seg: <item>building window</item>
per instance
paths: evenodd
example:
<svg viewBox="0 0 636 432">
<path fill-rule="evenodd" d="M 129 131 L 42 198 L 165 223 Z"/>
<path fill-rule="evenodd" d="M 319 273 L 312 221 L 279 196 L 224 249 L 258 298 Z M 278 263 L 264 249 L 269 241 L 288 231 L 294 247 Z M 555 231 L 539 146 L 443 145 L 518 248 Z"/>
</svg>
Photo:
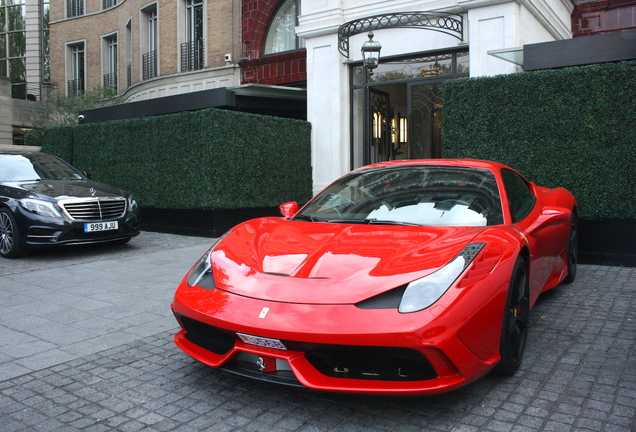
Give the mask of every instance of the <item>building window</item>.
<svg viewBox="0 0 636 432">
<path fill-rule="evenodd" d="M 185 14 L 185 42 L 181 44 L 181 72 L 198 70 L 202 69 L 204 64 L 204 57 L 203 0 L 186 0 L 185 7 L 186 7 Z"/>
<path fill-rule="evenodd" d="M 286 0 L 281 6 L 272 20 L 268 29 L 264 47 L 264 54 L 271 54 L 299 49 L 305 46 L 304 40 L 297 37 L 295 32 L 295 28 L 298 24 L 298 16 L 300 12 L 300 4 L 299 0 Z"/>
<path fill-rule="evenodd" d="M 157 41 L 158 19 L 156 5 L 153 9 L 149 9 L 144 12 L 144 19 L 146 27 L 148 28 L 142 29 L 142 43 L 146 51 L 142 56 L 142 79 L 147 80 L 157 76 L 157 50 L 158 48 Z M 145 41 L 143 38 L 145 35 Z"/>
<path fill-rule="evenodd" d="M 68 18 L 73 17 L 84 15 L 84 0 L 67 0 L 66 4 L 67 10 L 67 16 Z"/>
<path fill-rule="evenodd" d="M 16 1 L 14 5 L 13 2 L 1 2 L 0 11 L 0 76 L 9 77 L 12 82 L 12 97 L 22 99 L 26 99 L 26 43 L 25 20 L 25 6 L 24 2 Z"/>
<path fill-rule="evenodd" d="M 106 9 L 114 7 L 116 4 L 117 6 L 117 0 L 102 0 L 102 9 Z"/>
<path fill-rule="evenodd" d="M 46 83 L 50 83 L 50 58 L 49 54 L 50 50 L 49 27 L 49 13 L 50 9 L 49 0 L 42 0 L 41 4 L 42 16 L 41 52 L 42 60 L 42 82 Z"/>
<path fill-rule="evenodd" d="M 117 35 L 104 38 L 104 51 L 103 72 L 104 70 L 103 79 L 103 88 L 112 88 L 116 94 L 117 90 L 117 58 L 118 60 Z"/>
<path fill-rule="evenodd" d="M 79 43 L 77 44 L 69 45 L 69 62 L 67 88 L 67 95 L 72 96 L 77 95 L 85 91 L 85 60 L 84 43 Z"/>
</svg>

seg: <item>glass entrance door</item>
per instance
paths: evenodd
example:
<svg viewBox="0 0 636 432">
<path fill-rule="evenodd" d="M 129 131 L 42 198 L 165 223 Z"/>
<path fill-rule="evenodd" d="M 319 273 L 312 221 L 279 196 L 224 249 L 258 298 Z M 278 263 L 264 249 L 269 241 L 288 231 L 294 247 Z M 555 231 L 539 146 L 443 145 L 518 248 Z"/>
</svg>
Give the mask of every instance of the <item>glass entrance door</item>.
<svg viewBox="0 0 636 432">
<path fill-rule="evenodd" d="M 438 158 L 442 156 L 442 83 L 448 79 L 468 77 L 468 51 L 458 51 L 453 53 L 388 60 L 380 64 L 373 75 L 369 76 L 361 65 L 352 68 L 351 168 L 355 168 L 372 163 L 397 159 L 419 159 Z"/>
<path fill-rule="evenodd" d="M 442 105 L 443 107 L 441 84 L 430 84 L 408 83 L 408 100 L 409 138 L 407 145 L 407 151 L 408 159 L 418 159 L 437 158 L 441 157 Z"/>
</svg>

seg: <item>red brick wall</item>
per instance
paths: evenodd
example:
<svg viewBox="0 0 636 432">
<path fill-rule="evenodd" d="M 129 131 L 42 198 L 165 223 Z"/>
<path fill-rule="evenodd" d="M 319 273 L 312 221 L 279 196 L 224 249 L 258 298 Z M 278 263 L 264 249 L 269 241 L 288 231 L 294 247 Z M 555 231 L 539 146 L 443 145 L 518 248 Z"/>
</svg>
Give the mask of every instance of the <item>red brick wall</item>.
<svg viewBox="0 0 636 432">
<path fill-rule="evenodd" d="M 590 1 L 576 0 L 576 5 L 572 15 L 572 29 L 574 37 L 600 34 L 630 29 L 636 29 L 636 1 L 632 0 L 596 0 Z"/>
<path fill-rule="evenodd" d="M 263 56 L 262 52 L 268 26 L 282 0 L 242 0 L 242 56 L 244 60 L 240 61 L 242 83 L 274 85 L 281 85 L 306 81 L 306 51 L 303 49 L 295 51 Z"/>
</svg>

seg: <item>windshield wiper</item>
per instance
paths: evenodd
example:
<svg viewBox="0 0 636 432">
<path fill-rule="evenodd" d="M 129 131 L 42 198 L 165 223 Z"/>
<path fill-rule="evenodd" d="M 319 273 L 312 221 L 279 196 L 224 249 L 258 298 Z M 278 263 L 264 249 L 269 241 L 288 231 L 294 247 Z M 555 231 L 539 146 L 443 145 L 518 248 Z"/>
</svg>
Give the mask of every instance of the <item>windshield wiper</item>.
<svg viewBox="0 0 636 432">
<path fill-rule="evenodd" d="M 421 224 L 414 223 L 401 221 L 381 220 L 373 219 L 368 223 L 372 224 L 391 225 L 412 226 L 421 226 Z"/>
<path fill-rule="evenodd" d="M 380 220 L 373 218 L 368 218 L 366 219 L 336 219 L 326 221 L 329 223 L 340 223 L 363 224 L 367 224 L 390 225 L 413 226 L 422 226 L 419 224 L 399 221 L 385 220 Z"/>
<path fill-rule="evenodd" d="M 314 217 L 310 215 L 300 214 L 302 215 L 297 215 L 292 218 L 292 220 L 308 221 L 313 222 L 325 222 L 322 219 Z"/>
</svg>

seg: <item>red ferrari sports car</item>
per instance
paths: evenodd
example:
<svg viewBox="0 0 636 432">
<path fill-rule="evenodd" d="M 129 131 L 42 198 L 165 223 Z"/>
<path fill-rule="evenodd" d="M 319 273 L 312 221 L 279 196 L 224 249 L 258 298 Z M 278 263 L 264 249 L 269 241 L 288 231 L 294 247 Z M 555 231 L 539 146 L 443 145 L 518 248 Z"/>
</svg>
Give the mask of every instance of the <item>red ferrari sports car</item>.
<svg viewBox="0 0 636 432">
<path fill-rule="evenodd" d="M 549 189 L 535 185 L 514 170 L 497 163 L 473 160 L 411 160 L 370 165 L 353 171 L 334 182 L 300 209 L 295 202 L 281 205 L 282 217 L 267 217 L 241 223 L 219 238 L 185 277 L 175 293 L 172 309 L 181 327 L 174 339 L 177 346 L 194 358 L 210 366 L 257 379 L 327 391 L 408 395 L 432 394 L 457 389 L 493 371 L 512 375 L 520 366 L 527 338 L 530 312 L 540 293 L 575 278 L 577 260 L 576 199 L 564 188 Z"/>
</svg>

